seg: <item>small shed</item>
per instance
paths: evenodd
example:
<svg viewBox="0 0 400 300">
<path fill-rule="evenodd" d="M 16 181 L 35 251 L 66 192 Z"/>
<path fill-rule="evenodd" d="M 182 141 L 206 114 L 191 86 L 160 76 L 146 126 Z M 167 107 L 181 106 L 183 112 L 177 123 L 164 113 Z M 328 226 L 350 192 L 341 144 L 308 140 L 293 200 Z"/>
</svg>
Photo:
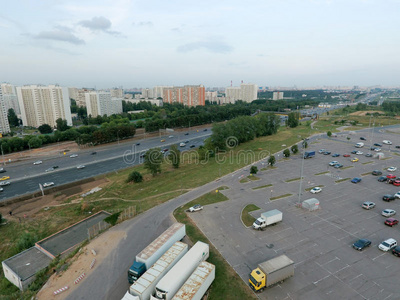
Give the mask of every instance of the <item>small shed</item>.
<svg viewBox="0 0 400 300">
<path fill-rule="evenodd" d="M 309 210 L 309 211 L 313 211 L 318 209 L 320 208 L 319 204 L 320 204 L 319 200 L 315 198 L 311 198 L 302 202 L 302 207 Z"/>
<path fill-rule="evenodd" d="M 375 156 L 372 157 L 379 159 L 383 159 L 385 157 L 384 154 L 385 153 L 379 152 L 373 155 Z"/>
</svg>

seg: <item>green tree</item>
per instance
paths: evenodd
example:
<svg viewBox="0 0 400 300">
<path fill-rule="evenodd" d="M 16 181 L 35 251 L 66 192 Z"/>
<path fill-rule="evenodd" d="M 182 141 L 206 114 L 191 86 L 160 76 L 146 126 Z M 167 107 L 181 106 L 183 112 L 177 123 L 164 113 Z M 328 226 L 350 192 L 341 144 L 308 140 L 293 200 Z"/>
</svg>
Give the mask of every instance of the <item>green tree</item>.
<svg viewBox="0 0 400 300">
<path fill-rule="evenodd" d="M 171 146 L 169 150 L 168 158 L 174 168 L 179 168 L 180 164 L 180 151 L 177 146 L 175 144 Z"/>
<path fill-rule="evenodd" d="M 289 127 L 293 128 L 298 126 L 299 124 L 299 115 L 300 117 L 299 113 L 293 112 L 288 114 L 288 118 L 287 123 Z"/>
<path fill-rule="evenodd" d="M 39 130 L 41 134 L 47 134 L 52 133 L 53 130 L 52 129 L 50 125 L 46 124 L 42 124 L 42 125 L 38 127 L 38 131 Z"/>
<path fill-rule="evenodd" d="M 69 126 L 67 124 L 67 120 L 64 120 L 60 118 L 56 120 L 56 124 L 57 130 L 61 131 L 65 131 L 69 129 Z"/>
<path fill-rule="evenodd" d="M 327 134 L 328 137 L 331 137 L 332 136 L 332 132 L 330 131 L 328 131 Z"/>
<path fill-rule="evenodd" d="M 156 177 L 157 173 L 161 173 L 161 168 L 162 160 L 163 156 L 160 148 L 152 148 L 147 151 L 144 158 L 144 165 L 147 170 L 149 170 L 152 175 Z"/>
<path fill-rule="evenodd" d="M 276 164 L 276 159 L 274 155 L 271 155 L 268 160 L 268 162 L 270 166 L 274 166 L 275 162 Z"/>
<path fill-rule="evenodd" d="M 30 148 L 40 148 L 42 146 L 43 142 L 40 138 L 36 137 L 34 137 L 29 140 L 29 144 Z"/>
<path fill-rule="evenodd" d="M 296 144 L 291 147 L 291 152 L 292 150 L 293 154 L 296 154 L 298 151 L 298 145 Z"/>
<path fill-rule="evenodd" d="M 290 157 L 290 150 L 289 149 L 285 149 L 283 152 L 284 157 L 288 157 L 286 158 Z"/>
<path fill-rule="evenodd" d="M 0 212 L 0 224 L 2 224 L 4 222 L 2 214 Z"/>
<path fill-rule="evenodd" d="M 307 149 L 308 148 L 308 144 L 306 140 L 304 140 L 303 143 L 303 148 Z"/>
<path fill-rule="evenodd" d="M 13 127 L 19 126 L 19 121 L 17 115 L 15 113 L 14 109 L 10 108 L 8 111 L 8 118 L 9 124 L 12 128 Z"/>
<path fill-rule="evenodd" d="M 128 183 L 134 181 L 132 182 L 139 183 L 143 181 L 143 177 L 140 172 L 136 171 L 134 171 L 129 174 L 126 182 Z"/>
<path fill-rule="evenodd" d="M 257 166 L 251 166 L 250 170 L 250 174 L 257 174 L 258 170 Z"/>
</svg>

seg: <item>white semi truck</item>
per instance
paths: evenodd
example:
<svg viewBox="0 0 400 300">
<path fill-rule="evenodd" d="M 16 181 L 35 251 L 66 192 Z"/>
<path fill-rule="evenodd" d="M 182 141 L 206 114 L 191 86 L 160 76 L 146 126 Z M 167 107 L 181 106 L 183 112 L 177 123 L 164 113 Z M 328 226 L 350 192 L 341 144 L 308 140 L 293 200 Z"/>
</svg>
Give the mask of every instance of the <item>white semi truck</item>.
<svg viewBox="0 0 400 300">
<path fill-rule="evenodd" d="M 134 262 L 128 271 L 128 281 L 132 284 L 162 256 L 175 242 L 182 240 L 186 233 L 185 229 L 185 225 L 181 223 L 176 223 L 171 226 L 137 255 Z"/>
<path fill-rule="evenodd" d="M 282 216 L 283 216 L 282 212 L 276 209 L 273 210 L 261 213 L 261 217 L 257 219 L 256 220 L 253 224 L 253 228 L 256 229 L 260 230 L 270 225 L 272 225 L 282 221 Z"/>
<path fill-rule="evenodd" d="M 200 264 L 185 283 L 179 290 L 171 300 L 201 300 L 208 289 L 211 285 L 215 278 L 215 266 L 208 262 L 204 261 L 200 263 Z"/>
<path fill-rule="evenodd" d="M 156 286 L 154 294 L 151 296 L 151 300 L 171 300 L 172 298 L 186 281 L 193 272 L 199 265 L 202 262 L 206 260 L 209 256 L 209 245 L 202 242 L 198 241 L 174 267 L 160 280 Z"/>
</svg>

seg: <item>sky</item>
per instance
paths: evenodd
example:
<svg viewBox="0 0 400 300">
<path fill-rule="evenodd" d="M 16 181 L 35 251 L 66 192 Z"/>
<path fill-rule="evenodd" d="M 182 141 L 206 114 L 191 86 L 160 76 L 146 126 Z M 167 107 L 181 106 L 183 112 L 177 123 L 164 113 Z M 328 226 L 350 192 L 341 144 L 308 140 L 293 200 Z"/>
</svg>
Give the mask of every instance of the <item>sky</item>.
<svg viewBox="0 0 400 300">
<path fill-rule="evenodd" d="M 0 33 L 2 40 L 0 51 L 0 82 L 8 82 L 15 85 L 34 84 L 55 84 L 72 87 L 90 87 L 100 89 L 116 87 L 131 88 L 137 87 L 148 88 L 158 85 L 169 85 L 202 84 L 207 87 L 222 87 L 239 86 L 241 82 L 252 83 L 262 86 L 308 87 L 313 86 L 371 86 L 375 85 L 392 86 L 400 84 L 400 0 L 213 0 L 194 1 L 190 0 L 30 0 L 3 0 L 0 16 Z"/>
</svg>

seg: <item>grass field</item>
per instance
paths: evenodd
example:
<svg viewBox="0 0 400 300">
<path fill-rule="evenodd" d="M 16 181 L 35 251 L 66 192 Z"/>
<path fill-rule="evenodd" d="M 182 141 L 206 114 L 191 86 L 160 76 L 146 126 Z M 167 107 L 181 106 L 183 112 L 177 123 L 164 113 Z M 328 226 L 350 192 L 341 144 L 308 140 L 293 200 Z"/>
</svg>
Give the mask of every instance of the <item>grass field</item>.
<svg viewBox="0 0 400 300">
<path fill-rule="evenodd" d="M 252 210 L 253 211 L 261 209 L 257 206 L 253 204 L 248 204 L 250 205 L 246 205 L 242 211 L 241 218 L 243 223 L 248 227 L 252 225 L 256 219 L 249 214 Z"/>
</svg>

